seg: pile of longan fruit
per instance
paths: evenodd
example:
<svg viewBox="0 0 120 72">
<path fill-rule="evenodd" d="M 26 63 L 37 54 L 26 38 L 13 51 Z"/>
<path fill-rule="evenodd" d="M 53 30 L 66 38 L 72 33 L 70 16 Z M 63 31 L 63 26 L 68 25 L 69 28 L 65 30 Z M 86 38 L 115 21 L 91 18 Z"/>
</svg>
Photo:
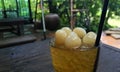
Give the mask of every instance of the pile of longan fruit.
<svg viewBox="0 0 120 72">
<path fill-rule="evenodd" d="M 63 48 L 74 49 L 81 48 L 83 46 L 89 48 L 95 47 L 94 46 L 96 38 L 96 33 L 95 33 L 91 31 L 87 33 L 86 30 L 80 27 L 76 27 L 72 30 L 68 27 L 64 27 L 60 29 L 55 32 L 54 45 L 59 48 Z"/>
</svg>

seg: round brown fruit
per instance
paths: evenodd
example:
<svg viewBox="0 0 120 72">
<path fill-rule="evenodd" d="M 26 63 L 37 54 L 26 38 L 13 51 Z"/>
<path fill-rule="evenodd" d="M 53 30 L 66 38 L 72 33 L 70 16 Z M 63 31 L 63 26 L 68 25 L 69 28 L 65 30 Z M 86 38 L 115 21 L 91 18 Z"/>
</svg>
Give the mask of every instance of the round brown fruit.
<svg viewBox="0 0 120 72">
<path fill-rule="evenodd" d="M 86 34 L 86 33 L 85 29 L 79 27 L 75 27 L 77 28 L 74 28 L 73 32 L 74 32 L 82 39 Z"/>
<path fill-rule="evenodd" d="M 77 35 L 75 32 L 71 32 L 69 35 L 69 37 L 68 35 L 65 41 L 65 47 L 71 49 L 75 49 L 80 47 L 81 45 L 81 40 Z"/>
<path fill-rule="evenodd" d="M 83 45 L 87 46 L 88 47 L 93 47 L 95 43 L 96 38 L 96 34 L 93 32 L 88 32 L 83 38 Z"/>
<path fill-rule="evenodd" d="M 67 33 L 67 37 L 72 31 L 69 27 L 63 27 L 62 30 L 63 30 Z"/>
<path fill-rule="evenodd" d="M 55 33 L 55 44 L 60 45 L 64 45 L 65 40 L 67 36 L 66 32 L 63 30 L 57 30 Z"/>
</svg>

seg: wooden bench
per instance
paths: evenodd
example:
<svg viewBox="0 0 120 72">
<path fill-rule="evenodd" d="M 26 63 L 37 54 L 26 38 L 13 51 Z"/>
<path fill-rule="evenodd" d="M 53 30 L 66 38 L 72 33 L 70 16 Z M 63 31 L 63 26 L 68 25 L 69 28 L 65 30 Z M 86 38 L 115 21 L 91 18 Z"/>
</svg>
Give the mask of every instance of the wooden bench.
<svg viewBox="0 0 120 72">
<path fill-rule="evenodd" d="M 21 36 L 7 39 L 0 40 L 0 48 L 9 47 L 9 46 L 13 46 L 26 43 L 32 42 L 36 40 L 36 37 L 33 35 L 23 35 L 25 36 Z"/>
<path fill-rule="evenodd" d="M 0 32 L 4 32 L 8 31 L 13 32 L 13 30 L 17 31 L 14 33 L 18 35 L 23 35 L 24 33 L 24 27 L 23 26 L 26 21 L 25 19 L 21 18 L 11 19 L 13 18 L 3 18 L 5 19 L 0 19 L 0 29 L 1 27 Z M 14 27 L 15 26 L 17 27 Z"/>
</svg>

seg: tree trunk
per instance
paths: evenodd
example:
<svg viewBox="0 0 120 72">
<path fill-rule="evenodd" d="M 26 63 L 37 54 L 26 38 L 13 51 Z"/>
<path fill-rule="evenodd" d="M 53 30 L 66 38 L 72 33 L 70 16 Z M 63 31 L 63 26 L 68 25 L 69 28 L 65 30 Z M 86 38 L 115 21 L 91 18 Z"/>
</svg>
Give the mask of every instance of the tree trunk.
<svg viewBox="0 0 120 72">
<path fill-rule="evenodd" d="M 51 14 L 52 12 L 52 0 L 48 0 L 49 6 L 49 10 Z"/>
<path fill-rule="evenodd" d="M 57 13 L 56 6 L 57 5 L 53 5 L 53 0 L 48 0 L 49 9 L 50 13 Z"/>
</svg>

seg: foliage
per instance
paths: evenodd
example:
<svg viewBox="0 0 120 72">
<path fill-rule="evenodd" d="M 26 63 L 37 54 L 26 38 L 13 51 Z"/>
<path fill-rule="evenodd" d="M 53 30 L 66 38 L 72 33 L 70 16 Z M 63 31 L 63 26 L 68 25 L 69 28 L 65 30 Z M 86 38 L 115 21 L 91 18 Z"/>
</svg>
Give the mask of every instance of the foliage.
<svg viewBox="0 0 120 72">
<path fill-rule="evenodd" d="M 115 18 L 117 17 L 115 16 L 120 16 L 120 0 L 110 0 L 108 8 L 108 10 L 105 22 L 106 26 L 105 24 L 104 29 L 107 29 L 111 27 L 108 23 L 108 20 L 111 18 Z M 118 18 L 119 18 L 120 17 L 118 17 Z"/>
<path fill-rule="evenodd" d="M 89 11 L 81 11 L 74 14 L 76 19 L 75 24 L 76 24 L 75 26 L 83 27 L 87 29 L 88 31 L 91 30 L 96 32 L 97 31 L 100 19 L 103 5 L 103 1 L 105 0 L 73 0 L 75 1 L 74 4 L 74 8 L 77 9 L 86 9 Z M 63 0 L 61 1 L 57 0 L 53 0 L 54 2 L 53 1 L 53 6 L 56 7 L 57 5 L 57 8 L 53 8 L 57 10 L 58 11 L 53 11 L 57 13 L 58 13 L 61 19 L 61 26 L 69 26 L 70 24 L 70 4 L 68 3 L 71 3 L 67 0 Z M 107 29 L 111 27 L 108 23 L 108 21 L 110 18 L 115 16 L 115 15 L 119 16 L 120 14 L 120 1 L 118 0 L 110 0 L 109 3 L 108 9 L 104 25 L 104 29 Z"/>
<path fill-rule="evenodd" d="M 81 11 L 74 13 L 74 16 L 76 20 L 75 22 L 75 26 L 83 27 L 87 29 L 87 30 L 91 30 L 96 31 L 98 28 L 97 29 L 100 17 L 100 12 L 99 14 L 102 5 L 100 0 L 95 1 L 93 0 L 75 0 L 74 3 L 74 9 L 80 9 Z M 60 3 L 58 4 L 56 9 L 58 14 L 59 14 L 59 15 L 61 19 L 62 26 L 68 25 L 66 26 L 70 25 L 70 1 L 66 0 L 68 1 L 60 1 L 62 2 L 57 1 L 56 0 L 56 4 L 53 4 L 54 7 L 58 2 Z M 53 2 L 54 3 L 55 3 L 55 1 Z"/>
<path fill-rule="evenodd" d="M 75 24 L 76 28 L 77 26 L 86 28 L 88 31 L 91 30 L 96 32 L 98 28 L 99 23 L 102 9 L 103 5 L 103 1 L 105 0 L 74 0 L 74 9 L 87 9 L 79 12 L 74 13 L 75 20 Z M 49 13 L 56 13 L 60 16 L 61 26 L 61 27 L 66 26 L 70 26 L 70 0 L 50 0 L 44 0 L 44 9 L 45 15 Z M 106 17 L 105 22 L 104 29 L 109 29 L 107 28 L 112 27 L 108 24 L 108 20 L 111 18 L 115 18 L 113 17 L 118 16 L 120 15 L 120 0 L 109 0 L 109 4 Z M 28 0 L 17 0 L 19 7 L 19 15 L 25 17 L 29 17 L 29 13 L 28 4 Z M 11 7 L 12 9 L 16 9 L 16 4 L 15 0 L 4 0 L 5 2 L 5 8 L 8 9 Z M 33 18 L 35 18 L 36 4 L 36 0 L 30 0 L 31 2 L 31 6 Z M 38 0 L 38 4 L 39 2 L 37 9 L 38 9 L 37 11 L 37 15 L 36 15 L 38 20 L 41 20 L 41 13 L 40 0 Z M 1 1 L 3 0 L 0 0 L 0 17 L 2 16 L 2 12 L 3 8 L 2 2 Z M 50 2 L 50 1 L 51 1 L 51 5 Z"/>
</svg>

